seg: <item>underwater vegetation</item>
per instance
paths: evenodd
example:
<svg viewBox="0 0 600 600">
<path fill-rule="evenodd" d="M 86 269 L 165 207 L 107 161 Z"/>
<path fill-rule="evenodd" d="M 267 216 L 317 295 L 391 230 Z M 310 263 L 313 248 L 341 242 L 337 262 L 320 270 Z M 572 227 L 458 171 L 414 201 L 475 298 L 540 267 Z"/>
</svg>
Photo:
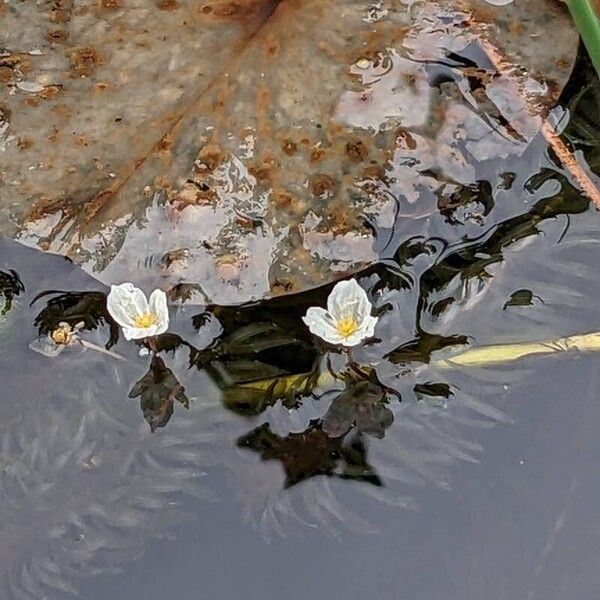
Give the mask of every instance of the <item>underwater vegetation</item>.
<svg viewBox="0 0 600 600">
<path fill-rule="evenodd" d="M 268 540 L 309 526 L 334 537 L 347 530 L 371 534 L 383 525 L 365 519 L 340 490 L 381 503 L 382 511 L 415 507 L 414 487 L 450 489 L 455 464 L 482 460 L 481 430 L 512 421 L 501 400 L 543 360 L 576 360 L 600 332 L 597 271 L 600 247 L 598 200 L 600 87 L 583 50 L 569 79 L 578 39 L 559 3 L 515 2 L 501 26 L 510 34 L 503 40 L 470 2 L 416 2 L 412 12 L 399 0 L 385 4 L 349 1 L 344 23 L 337 3 L 308 2 L 306 12 L 287 1 L 241 3 L 211 2 L 183 33 L 179 23 L 187 5 L 138 17 L 128 38 L 117 42 L 129 7 L 104 2 L 99 11 L 115 10 L 101 34 L 92 26 L 98 14 L 70 14 L 69 3 L 52 7 L 52 45 L 62 35 L 69 51 L 46 50 L 58 66 L 52 84 L 39 54 L 10 53 L 8 106 L 0 105 L 0 147 L 10 187 L 0 185 L 1 231 L 18 241 L 0 238 L 0 534 L 5 550 L 0 566 L 0 597 L 31 600 L 76 593 L 81 578 L 116 571 L 184 518 L 183 499 L 237 501 L 242 518 Z M 11 3 L 8 19 L 32 17 L 16 42 L 16 27 L 9 27 L 11 44 L 34 42 L 48 16 L 44 7 Z M 110 88 L 114 72 L 150 81 L 148 86 Z M 158 29 L 166 34 L 156 61 L 148 60 L 149 36 Z M 112 100 L 95 113 L 93 95 L 113 91 Z M 560 38 L 534 36 L 540 25 L 565 31 Z M 51 135 L 56 161 L 41 167 Z M 327 38 L 313 27 L 315 16 L 331 26 Z M 94 136 L 96 119 L 105 119 L 104 138 Z M 61 128 L 55 133 L 49 114 L 59 114 Z M 225 493 L 215 481 L 224 473 L 229 484 Z M 491 6 L 487 19 L 493 22 L 502 9 Z M 304 85 L 289 84 L 300 71 Z M 522 51 L 523 68 L 511 62 Z M 231 77 L 219 69 L 231 63 Z"/>
<path fill-rule="evenodd" d="M 438 368 L 431 357 L 466 345 L 537 340 L 574 333 L 584 321 L 592 332 L 600 328 L 597 311 L 586 299 L 592 296 L 600 226 L 587 204 L 559 174 L 548 172 L 529 189 L 529 211 L 497 222 L 485 233 L 451 246 L 432 239 L 404 240 L 387 258 L 356 276 L 378 316 L 373 339 L 353 348 L 352 359 L 310 332 L 301 319 L 311 306 L 325 306 L 335 283 L 295 295 L 239 305 L 171 305 L 168 331 L 148 339 L 127 341 L 107 309 L 108 290 L 66 261 L 2 242 L 2 256 L 15 268 L 5 287 L 18 301 L 5 316 L 14 334 L 2 347 L 2 368 L 14 373 L 5 384 L 4 393 L 21 401 L 2 404 L 3 536 L 12 542 L 15 552 L 2 566 L 1 580 L 8 597 L 40 598 L 47 589 L 73 590 L 79 575 L 100 573 L 126 561 L 178 516 L 176 499 L 184 493 L 211 499 L 210 473 L 216 469 L 230 471 L 244 516 L 268 538 L 311 522 L 334 536 L 344 527 L 369 533 L 377 527 L 339 502 L 335 481 L 355 481 L 356 492 L 397 507 L 413 507 L 409 489 L 415 485 L 448 486 L 454 461 L 478 461 L 482 449 L 472 435 L 477 429 L 510 420 L 500 404 L 505 385 L 516 385 L 533 363 L 504 368 L 453 370 Z M 54 359 L 31 352 L 27 345 L 37 337 L 50 335 L 63 322 L 91 344 L 118 354 L 124 361 L 80 345 L 69 345 Z M 544 303 L 509 303 L 525 286 Z"/>
</svg>

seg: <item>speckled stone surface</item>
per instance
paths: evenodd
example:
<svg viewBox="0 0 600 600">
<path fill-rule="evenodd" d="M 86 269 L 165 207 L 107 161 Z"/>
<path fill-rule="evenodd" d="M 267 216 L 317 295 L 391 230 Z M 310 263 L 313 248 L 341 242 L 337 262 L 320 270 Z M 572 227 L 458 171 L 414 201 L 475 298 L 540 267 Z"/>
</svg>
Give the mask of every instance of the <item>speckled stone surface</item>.
<svg viewBox="0 0 600 600">
<path fill-rule="evenodd" d="M 520 155 L 538 133 L 540 124 L 569 76 L 577 50 L 577 35 L 562 4 L 553 0 L 523 0 L 498 8 L 479 0 L 456 2 L 409 0 L 188 0 L 48 0 L 38 3 L 3 0 L 0 11 L 0 232 L 42 249 L 67 255 L 106 284 L 132 279 L 144 287 L 170 289 L 181 283 L 197 284 L 199 292 L 191 301 L 237 302 L 305 289 L 356 270 L 376 259 L 372 236 L 360 218 L 366 214 L 381 228 L 399 216 L 427 231 L 427 217 L 447 194 L 479 180 L 479 171 Z M 507 59 L 501 74 L 485 52 L 491 43 Z"/>
</svg>

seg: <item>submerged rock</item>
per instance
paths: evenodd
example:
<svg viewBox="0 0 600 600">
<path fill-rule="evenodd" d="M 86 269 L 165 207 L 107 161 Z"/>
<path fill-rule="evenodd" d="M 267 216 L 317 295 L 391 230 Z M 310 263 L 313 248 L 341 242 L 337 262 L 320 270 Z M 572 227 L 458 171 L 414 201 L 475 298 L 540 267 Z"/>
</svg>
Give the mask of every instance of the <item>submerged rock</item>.
<svg viewBox="0 0 600 600">
<path fill-rule="evenodd" d="M 107 285 L 133 278 L 143 287 L 170 290 L 184 282 L 190 301 L 234 303 L 306 289 L 360 269 L 378 258 L 372 230 L 396 224 L 412 235 L 431 232 L 429 216 L 479 180 L 499 180 L 535 137 L 572 69 L 578 39 L 564 7 L 554 1 L 526 0 L 496 8 L 481 0 L 454 2 L 425 0 L 337 1 L 308 0 L 164 1 L 139 0 L 135 5 L 117 0 L 31 4 L 7 0 L 2 10 L 6 44 L 0 57 L 0 232 L 30 245 L 66 255 Z"/>
</svg>

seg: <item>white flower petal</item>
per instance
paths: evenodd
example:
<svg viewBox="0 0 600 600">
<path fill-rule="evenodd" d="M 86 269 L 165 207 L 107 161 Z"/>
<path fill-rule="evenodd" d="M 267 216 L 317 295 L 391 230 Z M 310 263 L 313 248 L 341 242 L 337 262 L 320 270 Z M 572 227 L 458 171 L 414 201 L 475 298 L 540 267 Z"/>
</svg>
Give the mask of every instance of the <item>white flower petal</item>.
<svg viewBox="0 0 600 600">
<path fill-rule="evenodd" d="M 154 326 L 155 330 L 155 332 L 151 335 L 159 335 L 166 332 L 168 328 L 169 323 L 168 318 L 165 320 L 161 321 L 157 324 Z"/>
<path fill-rule="evenodd" d="M 126 340 L 141 339 L 154 335 L 151 332 L 155 326 L 149 328 L 129 327 L 128 326 L 122 328 L 124 336 Z"/>
<path fill-rule="evenodd" d="M 149 310 L 148 302 L 144 293 L 142 290 L 134 286 L 131 293 L 126 299 L 135 315 L 147 314 Z"/>
<path fill-rule="evenodd" d="M 159 324 L 154 324 L 147 328 L 144 328 L 145 334 L 144 338 L 145 337 L 152 337 L 159 334 L 160 333 L 164 332 L 164 328 L 163 330 L 159 332 Z"/>
<path fill-rule="evenodd" d="M 169 321 L 169 315 L 167 302 L 167 298 L 165 292 L 159 289 L 155 289 L 150 296 L 149 301 L 149 311 L 153 314 L 157 316 L 158 320 L 156 326 L 156 331 L 154 335 L 157 335 L 164 332 L 168 329 Z"/>
<path fill-rule="evenodd" d="M 339 344 L 342 339 L 333 322 L 330 315 L 324 308 L 318 307 L 310 307 L 303 319 L 304 322 L 312 333 L 320 337 L 327 342 L 334 344 Z"/>
<path fill-rule="evenodd" d="M 329 343 L 336 344 L 341 344 L 347 347 L 355 346 L 364 340 L 373 336 L 378 317 L 371 316 L 372 306 L 365 291 L 355 279 L 337 282 L 327 299 L 328 311 L 318 307 L 310 307 L 304 319 L 312 333 L 319 336 Z M 338 329 L 338 324 L 347 325 L 349 320 L 355 321 L 356 329 L 350 335 L 342 336 Z"/>
<path fill-rule="evenodd" d="M 356 284 L 355 280 L 349 280 L 336 283 L 329 295 L 327 301 L 327 310 L 333 319 L 337 320 L 345 315 L 349 301 L 353 297 L 354 285 Z"/>
<path fill-rule="evenodd" d="M 122 318 L 124 315 L 132 324 L 136 317 L 146 313 L 150 310 L 144 292 L 130 283 L 124 283 L 117 286 L 111 286 L 111 291 L 109 294 L 110 304 L 106 303 L 110 311 L 115 308 L 115 314 Z M 116 321 L 117 318 L 110 313 Z M 120 309 L 116 308 L 118 304 Z"/>
<path fill-rule="evenodd" d="M 340 343 L 345 347 L 353 347 L 360 344 L 365 338 L 361 334 L 360 332 L 356 332 L 347 337 L 342 339 Z"/>
<path fill-rule="evenodd" d="M 313 333 L 315 328 L 317 329 L 330 326 L 333 327 L 330 316 L 324 308 L 320 307 L 309 307 L 305 316 L 301 318 Z"/>
<path fill-rule="evenodd" d="M 373 337 L 375 330 L 376 325 L 378 321 L 378 317 L 370 316 L 372 315 L 367 315 L 364 320 L 360 329 L 360 330 L 364 335 L 364 339 L 368 338 Z"/>
<path fill-rule="evenodd" d="M 371 306 L 366 293 L 356 280 L 350 278 L 350 280 L 338 282 L 334 287 L 328 298 L 327 302 L 328 312 L 334 320 L 338 320 L 342 318 L 352 317 L 360 321 L 365 315 L 370 313 Z"/>
<path fill-rule="evenodd" d="M 118 286 L 112 286 L 110 292 L 107 297 L 107 308 L 110 315 L 121 327 L 125 327 L 132 326 L 135 319 L 135 315 L 131 314 L 126 305 L 122 300 L 124 291 Z"/>
</svg>

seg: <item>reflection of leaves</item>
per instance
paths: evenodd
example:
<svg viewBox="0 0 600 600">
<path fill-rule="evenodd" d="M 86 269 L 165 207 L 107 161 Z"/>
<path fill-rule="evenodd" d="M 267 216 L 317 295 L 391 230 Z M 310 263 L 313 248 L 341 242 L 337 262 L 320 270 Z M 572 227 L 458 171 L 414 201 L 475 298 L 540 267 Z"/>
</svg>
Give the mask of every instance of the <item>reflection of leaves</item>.
<svg viewBox="0 0 600 600">
<path fill-rule="evenodd" d="M 600 82 L 589 59 L 587 53 L 580 53 L 580 57 L 576 64 L 571 78 L 564 91 L 564 95 L 567 100 L 567 105 L 570 115 L 569 122 L 564 132 L 565 137 L 571 142 L 585 148 L 589 163 L 589 147 L 596 147 L 600 145 L 600 140 L 597 119 L 600 108 Z"/>
<path fill-rule="evenodd" d="M 444 194 L 440 194 L 438 205 L 439 212 L 444 216 L 449 223 L 455 224 L 467 219 L 479 220 L 483 224 L 483 217 L 487 216 L 494 207 L 494 200 L 492 195 L 491 184 L 487 181 L 480 181 L 474 184 L 460 188 L 454 193 L 448 195 Z M 476 203 L 482 207 L 480 213 L 475 210 Z M 469 213 L 468 207 L 471 205 L 472 209 Z M 462 215 L 458 216 L 462 209 Z"/>
<path fill-rule="evenodd" d="M 276 299 L 265 303 L 256 303 L 240 306 L 209 307 L 210 312 L 218 318 L 223 328 L 219 343 L 207 350 L 197 351 L 192 360 L 197 367 L 206 369 L 223 392 L 223 403 L 230 409 L 243 414 L 258 414 L 281 398 L 290 407 L 295 406 L 295 397 L 308 393 L 315 386 L 312 372 L 318 353 L 300 318 L 304 303 L 287 306 L 287 302 Z M 205 320 L 206 312 L 193 318 L 195 327 L 200 327 Z"/>
<path fill-rule="evenodd" d="M 587 210 L 589 201 L 578 194 L 569 194 L 569 188 L 565 186 L 561 195 L 539 201 L 528 212 L 506 220 L 495 225 L 485 234 L 462 244 L 426 271 L 421 278 L 421 297 L 419 303 L 419 318 L 425 309 L 433 310 L 436 316 L 453 304 L 456 298 L 437 299 L 433 305 L 429 307 L 429 296 L 436 291 L 444 289 L 457 277 L 464 281 L 477 278 L 489 278 L 488 267 L 503 260 L 505 249 L 519 240 L 539 234 L 541 222 L 548 219 L 555 218 L 559 215 L 579 213 Z M 540 177 L 535 182 L 530 181 L 531 185 L 540 186 L 544 178 Z M 545 173 L 546 177 L 556 174 Z"/>
<path fill-rule="evenodd" d="M 445 348 L 456 345 L 464 345 L 468 342 L 466 336 L 460 335 L 442 336 L 444 335 L 433 334 L 422 331 L 419 337 L 404 344 L 391 352 L 386 356 L 391 362 L 398 363 L 407 363 L 413 361 L 428 362 L 432 353 Z"/>
<path fill-rule="evenodd" d="M 206 312 L 197 315 L 192 319 L 194 326 L 198 329 L 205 324 L 207 318 L 206 313 L 211 313 L 218 319 L 224 331 L 223 337 L 234 336 L 237 331 L 249 326 L 255 327 L 259 324 L 272 327 L 272 332 L 283 331 L 297 339 L 310 339 L 305 327 L 302 326 L 301 317 L 305 314 L 308 307 L 315 305 L 324 305 L 329 294 L 335 282 L 302 293 L 272 298 L 265 302 L 252 302 L 240 305 L 210 305 L 206 307 Z"/>
<path fill-rule="evenodd" d="M 264 424 L 237 440 L 237 446 L 254 450 L 260 453 L 263 460 L 276 460 L 280 462 L 286 474 L 285 487 L 290 487 L 304 480 L 320 475 L 367 482 L 376 485 L 381 485 L 380 479 L 368 462 L 366 455 L 367 451 L 360 434 L 348 439 L 344 436 L 332 438 L 323 430 L 319 421 L 312 421 L 309 427 L 301 433 L 291 433 L 284 437 L 280 437 L 271 431 L 269 424 Z"/>
<path fill-rule="evenodd" d="M 68 323 L 72 327 L 80 323 L 84 323 L 83 330 L 94 330 L 107 323 L 110 329 L 110 337 L 105 347 L 110 348 L 118 341 L 119 333 L 119 327 L 109 315 L 106 305 L 106 295 L 102 292 L 91 291 L 81 292 L 67 292 L 47 291 L 36 296 L 30 304 L 33 304 L 42 297 L 54 294 L 60 294 L 47 301 L 46 307 L 35 317 L 34 324 L 38 329 L 40 335 L 46 334 L 52 331 L 62 322 Z"/>
<path fill-rule="evenodd" d="M 361 432 L 371 434 L 381 439 L 384 435 L 386 430 L 392 423 L 394 418 L 392 412 L 386 405 L 386 399 L 383 390 L 378 386 L 370 382 L 362 381 L 351 386 L 335 397 L 323 419 L 322 428 L 330 437 L 338 437 L 346 433 L 354 426 Z"/>
<path fill-rule="evenodd" d="M 3 297 L 4 302 L 0 307 L 0 316 L 7 314 L 11 308 L 13 299 L 24 291 L 24 286 L 19 277 L 18 273 L 12 269 L 8 271 L 0 271 L 0 296 Z"/>
<path fill-rule="evenodd" d="M 154 356 L 151 363 L 149 371 L 135 384 L 129 393 L 130 398 L 140 397 L 140 407 L 146 420 L 150 426 L 152 432 L 168 423 L 174 411 L 174 401 L 176 400 L 186 408 L 190 405 L 184 389 L 175 376 L 160 357 Z"/>
<path fill-rule="evenodd" d="M 503 307 L 505 309 L 511 306 L 533 306 L 533 299 L 536 298 L 543 302 L 539 297 L 534 295 L 532 291 L 527 289 L 519 289 L 512 293 L 507 301 Z"/>
<path fill-rule="evenodd" d="M 231 333 L 228 337 L 223 340 L 222 346 L 225 352 L 232 354 L 258 353 L 271 348 L 280 348 L 287 345 L 295 343 L 297 340 L 293 333 L 285 330 L 270 323 L 258 322 L 237 329 Z"/>
<path fill-rule="evenodd" d="M 290 374 L 282 373 L 278 375 L 245 383 L 238 383 L 223 387 L 222 401 L 227 408 L 241 414 L 259 414 L 280 400 L 288 408 L 296 408 L 299 404 L 299 398 L 309 395 L 314 388 L 320 381 L 319 371 L 309 372 L 310 373 Z M 261 364 L 246 365 L 252 373 L 253 378 L 260 373 L 265 373 L 274 368 Z M 219 373 L 215 370 L 217 366 L 227 369 L 232 365 L 213 364 L 211 366 L 213 374 L 218 373 L 222 380 L 223 372 Z M 224 371 L 229 376 L 231 372 Z"/>
<path fill-rule="evenodd" d="M 454 395 L 454 394 L 450 386 L 446 383 L 439 382 L 435 383 L 429 382 L 417 384 L 414 387 L 415 395 L 419 398 L 427 397 L 430 398 L 442 398 L 447 399 Z"/>
</svg>

